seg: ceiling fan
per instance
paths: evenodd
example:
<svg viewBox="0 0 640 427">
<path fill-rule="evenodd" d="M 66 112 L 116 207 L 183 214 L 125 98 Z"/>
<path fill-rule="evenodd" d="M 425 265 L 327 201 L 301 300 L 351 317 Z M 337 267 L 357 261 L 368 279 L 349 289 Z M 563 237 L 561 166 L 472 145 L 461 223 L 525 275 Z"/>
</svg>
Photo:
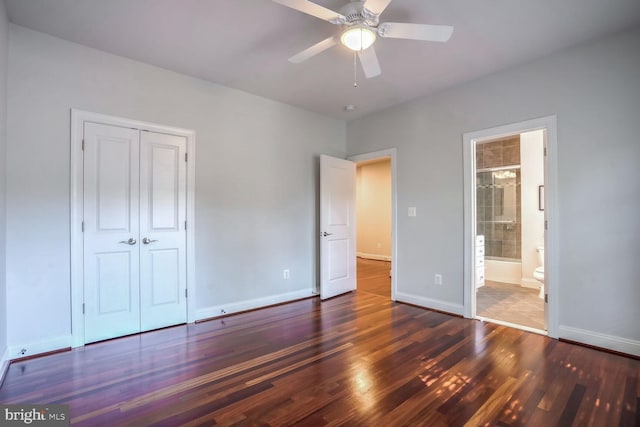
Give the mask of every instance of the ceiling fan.
<svg viewBox="0 0 640 427">
<path fill-rule="evenodd" d="M 453 26 L 387 22 L 379 23 L 379 16 L 387 7 L 392 0 L 352 0 L 336 12 L 307 0 L 273 0 L 274 2 L 343 27 L 340 36 L 333 36 L 321 41 L 288 59 L 293 63 L 300 63 L 340 43 L 358 54 L 365 76 L 369 78 L 377 76 L 381 74 L 380 66 L 373 46 L 377 36 L 384 38 L 393 38 L 443 42 L 448 41 L 453 32 Z"/>
</svg>

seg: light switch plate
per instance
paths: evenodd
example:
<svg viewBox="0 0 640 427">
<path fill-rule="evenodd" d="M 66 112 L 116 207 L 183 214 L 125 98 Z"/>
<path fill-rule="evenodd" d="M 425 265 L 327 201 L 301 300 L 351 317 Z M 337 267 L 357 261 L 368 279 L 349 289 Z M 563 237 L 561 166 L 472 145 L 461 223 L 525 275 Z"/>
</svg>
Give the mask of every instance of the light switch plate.
<svg viewBox="0 0 640 427">
<path fill-rule="evenodd" d="M 408 207 L 408 216 L 410 217 L 414 217 L 418 214 L 417 213 L 416 207 Z"/>
</svg>

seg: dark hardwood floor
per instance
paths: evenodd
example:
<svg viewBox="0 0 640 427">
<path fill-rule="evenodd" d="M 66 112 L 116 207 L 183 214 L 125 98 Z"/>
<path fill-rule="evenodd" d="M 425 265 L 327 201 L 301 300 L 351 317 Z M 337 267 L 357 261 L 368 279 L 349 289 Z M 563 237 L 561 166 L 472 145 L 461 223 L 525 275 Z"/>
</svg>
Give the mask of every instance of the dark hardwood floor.
<svg viewBox="0 0 640 427">
<path fill-rule="evenodd" d="M 94 344 L 62 353 L 11 364 L 0 392 L 1 403 L 69 404 L 72 424 L 89 426 L 263 425 L 462 426 L 636 426 L 640 424 L 640 361 L 558 341 L 542 336 L 493 324 L 460 318 L 397 303 L 371 293 L 359 291 L 322 302 L 316 298 L 201 323 L 181 326 Z"/>
</svg>

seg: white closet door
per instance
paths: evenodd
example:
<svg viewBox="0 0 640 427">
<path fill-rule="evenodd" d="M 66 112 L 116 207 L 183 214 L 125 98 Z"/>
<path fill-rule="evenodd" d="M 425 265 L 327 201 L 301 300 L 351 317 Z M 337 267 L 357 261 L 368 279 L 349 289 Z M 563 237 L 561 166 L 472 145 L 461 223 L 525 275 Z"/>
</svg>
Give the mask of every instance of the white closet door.
<svg viewBox="0 0 640 427">
<path fill-rule="evenodd" d="M 85 122 L 84 129 L 84 280 L 85 342 L 92 342 L 138 332 L 140 328 L 139 274 L 139 131 L 125 128 Z"/>
<path fill-rule="evenodd" d="M 186 293 L 186 233 L 185 229 L 186 211 L 186 138 L 177 136 L 142 131 L 140 142 L 140 265 L 141 330 L 144 331 L 186 322 L 187 316 Z"/>
</svg>

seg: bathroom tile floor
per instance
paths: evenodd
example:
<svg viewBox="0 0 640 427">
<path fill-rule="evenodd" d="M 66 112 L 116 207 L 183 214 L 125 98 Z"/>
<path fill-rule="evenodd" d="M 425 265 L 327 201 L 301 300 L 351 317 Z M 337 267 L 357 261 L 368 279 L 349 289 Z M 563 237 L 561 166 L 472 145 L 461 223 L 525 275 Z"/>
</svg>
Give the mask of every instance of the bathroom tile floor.
<svg viewBox="0 0 640 427">
<path fill-rule="evenodd" d="M 538 289 L 527 288 L 516 285 L 490 281 L 485 281 L 485 286 L 478 289 L 476 296 L 476 312 L 477 316 L 503 321 L 539 329 L 544 330 L 544 301 L 538 297 Z"/>
</svg>

